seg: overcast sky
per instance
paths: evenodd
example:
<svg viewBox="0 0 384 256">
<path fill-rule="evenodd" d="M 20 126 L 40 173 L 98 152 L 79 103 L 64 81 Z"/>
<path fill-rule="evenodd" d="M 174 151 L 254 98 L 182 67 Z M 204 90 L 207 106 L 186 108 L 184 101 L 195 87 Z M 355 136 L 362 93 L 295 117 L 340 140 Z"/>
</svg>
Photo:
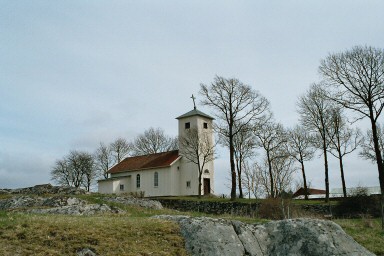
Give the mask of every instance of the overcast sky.
<svg viewBox="0 0 384 256">
<path fill-rule="evenodd" d="M 289 127 L 299 122 L 296 107 L 297 98 L 307 90 L 311 83 L 319 81 L 318 68 L 321 59 L 332 53 L 344 51 L 359 44 L 382 48 L 384 40 L 384 1 L 307 1 L 112 1 L 58 1 L 0 0 L 0 188 L 17 188 L 50 182 L 50 170 L 56 161 L 74 149 L 93 152 L 100 142 L 108 143 L 120 136 L 130 140 L 150 127 L 162 127 L 168 135 L 177 136 L 177 117 L 194 108 L 190 96 L 196 95 L 198 103 L 201 97 L 198 93 L 201 83 L 209 84 L 215 76 L 235 77 L 257 90 L 269 100 L 276 120 Z M 346 186 L 378 186 L 378 173 L 374 164 L 350 155 L 346 160 Z M 220 150 L 215 169 L 216 193 L 230 193 L 226 186 L 229 170 L 226 150 Z M 308 164 L 307 175 L 313 187 L 324 188 L 324 173 L 321 158 Z M 341 187 L 337 162 L 332 158 L 330 170 L 330 188 Z M 366 121 L 356 124 L 364 129 L 368 126 Z M 212 110 L 198 106 L 203 111 L 212 115 Z"/>
</svg>

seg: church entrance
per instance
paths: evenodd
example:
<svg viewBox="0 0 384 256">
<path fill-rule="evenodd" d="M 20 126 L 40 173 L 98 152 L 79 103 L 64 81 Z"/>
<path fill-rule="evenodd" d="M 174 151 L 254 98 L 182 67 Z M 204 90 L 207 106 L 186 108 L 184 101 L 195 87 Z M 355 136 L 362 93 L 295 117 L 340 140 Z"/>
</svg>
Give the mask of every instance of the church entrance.
<svg viewBox="0 0 384 256">
<path fill-rule="evenodd" d="M 211 189 L 210 186 L 210 179 L 208 178 L 204 178 L 203 182 L 204 188 L 204 195 L 210 194 Z"/>
</svg>

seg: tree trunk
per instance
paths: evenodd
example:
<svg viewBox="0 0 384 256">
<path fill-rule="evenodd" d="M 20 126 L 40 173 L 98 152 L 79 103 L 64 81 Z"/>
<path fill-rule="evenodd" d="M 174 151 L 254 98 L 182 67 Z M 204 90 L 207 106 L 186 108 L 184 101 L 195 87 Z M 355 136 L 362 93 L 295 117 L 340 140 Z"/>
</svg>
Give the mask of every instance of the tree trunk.
<svg viewBox="0 0 384 256">
<path fill-rule="evenodd" d="M 302 156 L 300 156 L 301 160 L 300 160 L 302 172 L 304 186 L 305 200 L 308 200 L 308 191 L 309 193 L 307 185 L 305 172 L 303 158 L 302 160 Z"/>
<path fill-rule="evenodd" d="M 381 193 L 381 214 L 382 226 L 382 230 L 384 230 L 384 174 L 383 161 L 380 148 L 379 146 L 379 142 L 377 133 L 377 129 L 375 120 L 374 120 L 372 111 L 371 110 L 371 115 L 370 120 L 371 118 L 372 133 L 375 151 L 376 156 L 376 160 L 379 174 L 379 178 Z"/>
<path fill-rule="evenodd" d="M 344 174 L 343 165 L 343 161 L 342 156 L 340 151 L 339 153 L 339 161 L 341 176 L 342 185 L 343 193 L 343 197 L 346 198 L 347 196 L 346 187 Z"/>
<path fill-rule="evenodd" d="M 201 179 L 202 175 L 202 171 L 203 167 L 200 167 L 200 160 L 198 152 L 196 153 L 197 155 L 197 163 L 199 175 L 198 176 L 199 181 L 198 186 L 198 197 L 200 200 L 201 196 L 201 191 L 202 183 Z"/>
<path fill-rule="evenodd" d="M 329 173 L 328 166 L 326 142 L 324 137 L 323 139 L 323 150 L 324 158 L 325 176 L 325 181 L 326 193 L 325 202 L 328 203 L 329 201 Z"/>
<path fill-rule="evenodd" d="M 236 198 L 236 173 L 234 159 L 234 151 L 233 142 L 233 138 L 234 137 L 230 136 L 230 158 L 231 176 L 231 200 L 235 200 Z"/>
<path fill-rule="evenodd" d="M 242 184 L 241 177 L 242 169 L 241 158 L 241 154 L 239 158 L 239 159 L 236 160 L 237 168 L 238 183 L 239 193 L 239 198 L 243 198 Z"/>
<path fill-rule="evenodd" d="M 274 187 L 274 183 L 272 169 L 271 159 L 270 158 L 269 153 L 267 153 L 268 166 L 269 170 L 270 180 L 271 197 L 274 198 L 275 198 Z"/>
</svg>

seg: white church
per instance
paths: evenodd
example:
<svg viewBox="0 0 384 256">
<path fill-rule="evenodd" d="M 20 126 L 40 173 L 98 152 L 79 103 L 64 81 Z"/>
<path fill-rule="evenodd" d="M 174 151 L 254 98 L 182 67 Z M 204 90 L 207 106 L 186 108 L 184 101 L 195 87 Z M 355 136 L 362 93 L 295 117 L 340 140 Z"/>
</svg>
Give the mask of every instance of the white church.
<svg viewBox="0 0 384 256">
<path fill-rule="evenodd" d="M 181 146 L 179 142 L 179 150 L 126 158 L 122 161 L 114 166 L 108 171 L 110 178 L 98 181 L 98 192 L 107 194 L 136 193 L 144 195 L 145 197 L 168 196 L 185 196 L 198 195 L 199 180 L 199 173 L 198 166 L 180 155 L 179 152 Z M 188 129 L 196 129 L 200 132 L 204 132 L 208 137 L 213 146 L 213 118 L 195 108 L 194 109 L 176 118 L 178 121 L 178 132 L 179 138 L 183 137 Z M 201 195 L 214 193 L 214 163 L 211 161 L 205 164 L 204 170 L 201 179 Z"/>
</svg>

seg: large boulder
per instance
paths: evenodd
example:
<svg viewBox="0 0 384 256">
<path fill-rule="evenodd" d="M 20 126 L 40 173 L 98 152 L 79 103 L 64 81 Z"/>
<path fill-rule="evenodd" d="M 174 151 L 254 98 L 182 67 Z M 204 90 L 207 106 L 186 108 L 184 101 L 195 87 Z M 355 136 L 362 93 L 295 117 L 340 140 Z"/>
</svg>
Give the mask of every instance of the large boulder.
<svg viewBox="0 0 384 256">
<path fill-rule="evenodd" d="M 327 256 L 332 255 L 336 256 L 347 255 L 353 256 L 368 255 L 374 255 L 356 242 L 342 230 L 340 226 L 331 221 L 311 219 L 294 219 L 270 222 L 265 224 L 245 224 L 241 222 L 203 217 L 195 218 L 184 216 L 163 216 L 155 217 L 175 221 L 179 223 L 181 231 L 186 243 L 186 249 L 192 255 L 218 255 L 222 256 L 249 255 L 277 256 L 281 255 L 302 256 Z"/>
</svg>

